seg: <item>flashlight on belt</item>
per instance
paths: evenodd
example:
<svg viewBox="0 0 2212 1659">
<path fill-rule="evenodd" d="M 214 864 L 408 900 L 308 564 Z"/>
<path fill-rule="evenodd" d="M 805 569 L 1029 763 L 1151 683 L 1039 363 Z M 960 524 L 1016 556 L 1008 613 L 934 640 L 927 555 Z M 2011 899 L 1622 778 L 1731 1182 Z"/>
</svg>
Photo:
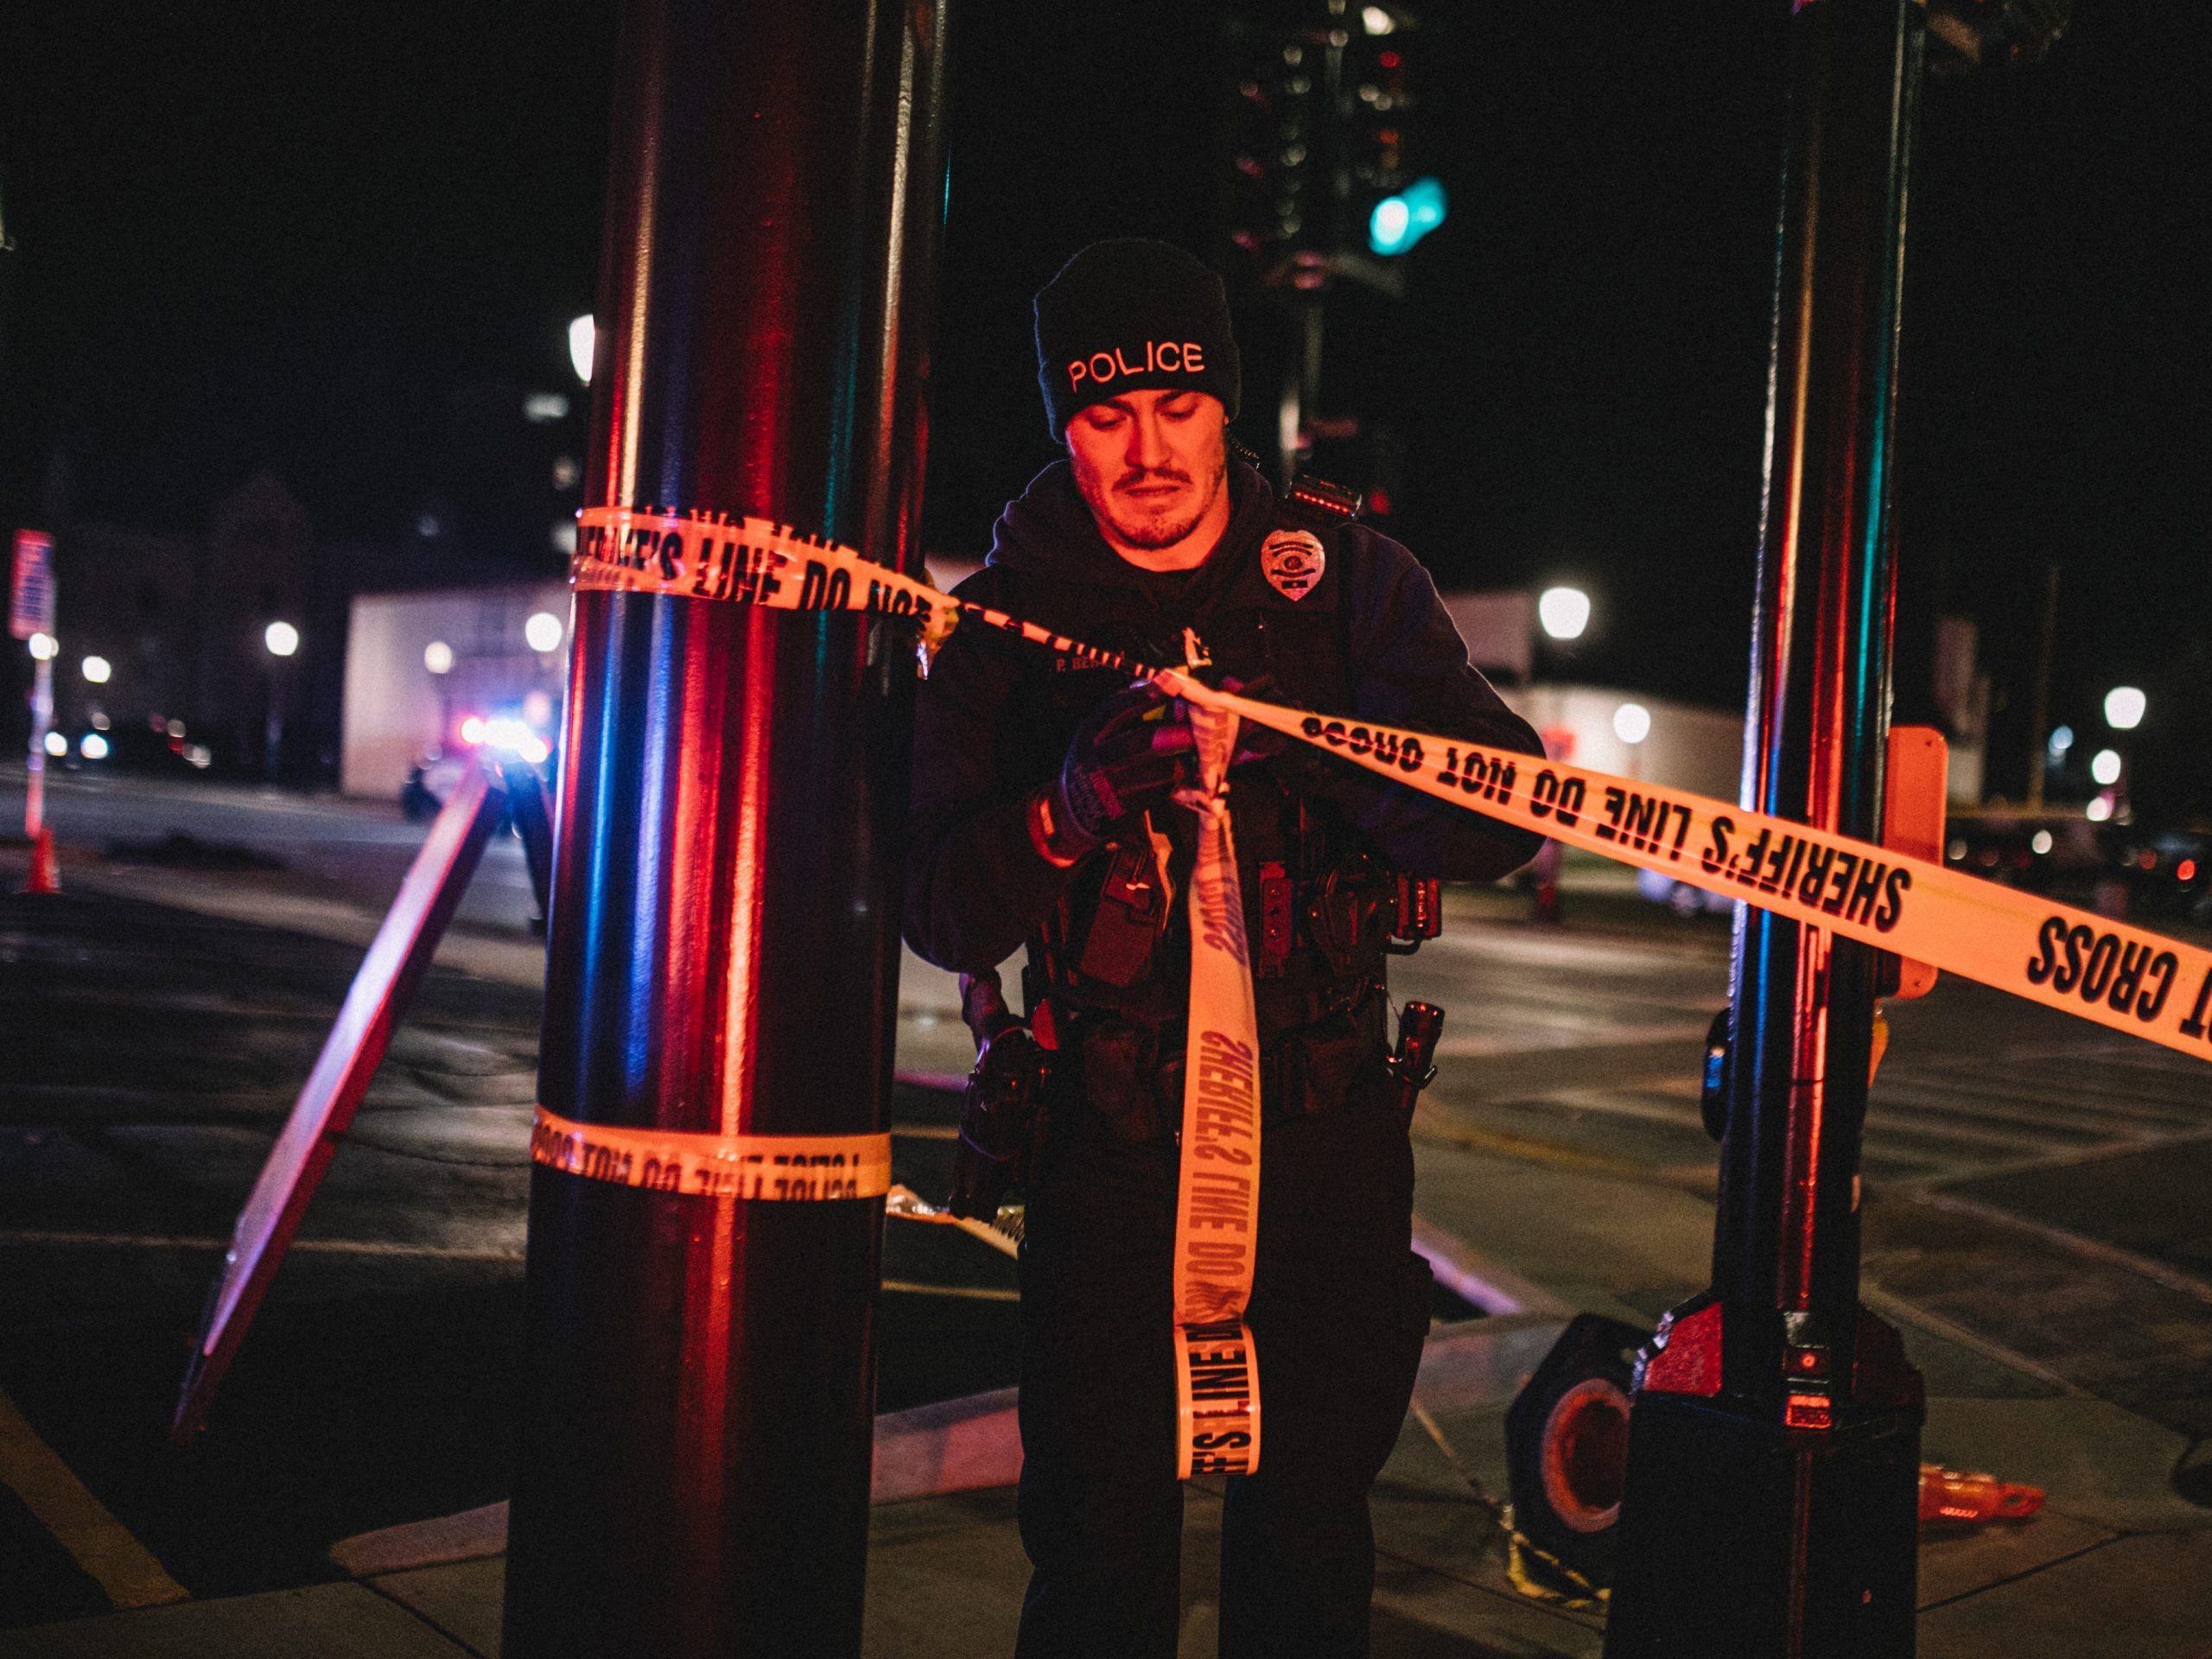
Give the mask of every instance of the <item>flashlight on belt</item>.
<svg viewBox="0 0 2212 1659">
<path fill-rule="evenodd" d="M 1414 1000 L 1407 1003 L 1400 1013 L 1396 1050 L 1387 1064 L 1400 1089 L 1399 1104 L 1402 1113 L 1410 1117 L 1420 1094 L 1436 1077 L 1434 1056 L 1445 1018 L 1444 1009 Z"/>
</svg>

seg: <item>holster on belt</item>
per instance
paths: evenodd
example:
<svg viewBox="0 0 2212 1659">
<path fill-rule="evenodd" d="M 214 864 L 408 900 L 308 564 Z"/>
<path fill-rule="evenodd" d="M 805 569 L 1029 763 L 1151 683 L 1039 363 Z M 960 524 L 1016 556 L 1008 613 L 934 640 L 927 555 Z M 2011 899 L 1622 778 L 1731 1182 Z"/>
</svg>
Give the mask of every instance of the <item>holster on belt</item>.
<svg viewBox="0 0 2212 1659">
<path fill-rule="evenodd" d="M 1332 1008 L 1320 1018 L 1263 1039 L 1262 1064 L 1262 1099 L 1267 1119 L 1279 1121 L 1324 1114 L 1344 1107 L 1363 1080 L 1381 1075 L 1388 1053 L 1384 1033 L 1384 1000 L 1379 987 L 1363 987 L 1349 1007 Z"/>
</svg>

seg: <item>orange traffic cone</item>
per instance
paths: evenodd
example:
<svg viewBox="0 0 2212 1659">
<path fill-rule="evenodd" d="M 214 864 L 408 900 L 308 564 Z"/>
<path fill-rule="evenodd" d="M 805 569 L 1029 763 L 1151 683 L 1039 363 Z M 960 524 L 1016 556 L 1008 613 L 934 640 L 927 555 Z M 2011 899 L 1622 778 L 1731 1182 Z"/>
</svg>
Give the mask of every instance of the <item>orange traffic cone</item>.
<svg viewBox="0 0 2212 1659">
<path fill-rule="evenodd" d="M 41 826 L 34 842 L 29 875 L 20 892 L 26 894 L 59 894 L 61 891 L 53 831 L 50 826 Z"/>
<path fill-rule="evenodd" d="M 2035 1515 L 2043 1506 L 2046 1494 L 2037 1487 L 2004 1482 L 1985 1473 L 1968 1472 L 1924 1463 L 1920 1468 L 1919 1517 L 1923 1524 L 1973 1526 L 1995 1520 L 2021 1520 Z"/>
</svg>

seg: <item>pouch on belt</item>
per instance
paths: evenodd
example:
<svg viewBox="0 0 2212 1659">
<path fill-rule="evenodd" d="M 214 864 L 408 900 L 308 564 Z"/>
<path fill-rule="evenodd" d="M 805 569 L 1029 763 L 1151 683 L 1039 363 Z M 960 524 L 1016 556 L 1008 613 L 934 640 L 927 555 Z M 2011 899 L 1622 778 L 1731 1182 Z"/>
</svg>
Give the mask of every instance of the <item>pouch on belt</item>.
<svg viewBox="0 0 2212 1659">
<path fill-rule="evenodd" d="M 1265 1117 L 1275 1121 L 1325 1114 L 1343 1108 L 1363 1080 L 1383 1074 L 1389 1052 L 1383 1030 L 1384 999 L 1375 988 L 1350 1007 L 1331 1013 L 1319 1020 L 1285 1031 L 1262 1044 L 1262 1073 Z"/>
<path fill-rule="evenodd" d="M 1105 1014 L 1086 1014 L 1080 1022 L 1077 1046 L 1081 1066 L 1080 1093 L 1091 1112 L 1114 1138 L 1136 1146 L 1160 1141 L 1179 1121 L 1185 1060 L 1180 1021 L 1169 1027 L 1141 1025 Z"/>
</svg>

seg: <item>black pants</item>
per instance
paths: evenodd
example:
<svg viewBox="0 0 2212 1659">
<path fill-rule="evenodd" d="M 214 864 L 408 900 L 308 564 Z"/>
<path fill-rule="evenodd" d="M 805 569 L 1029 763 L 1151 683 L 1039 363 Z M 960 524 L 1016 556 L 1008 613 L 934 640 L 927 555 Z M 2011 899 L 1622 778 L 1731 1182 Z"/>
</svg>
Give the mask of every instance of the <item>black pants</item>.
<svg viewBox="0 0 2212 1659">
<path fill-rule="evenodd" d="M 1394 1442 L 1408 1404 L 1427 1323 L 1428 1268 L 1408 1250 L 1413 1168 L 1406 1129 L 1380 1084 L 1332 1111 L 1263 1129 L 1259 1263 L 1248 1319 L 1255 1337 L 1262 1404 L 1261 1469 L 1229 1481 L 1224 1526 L 1220 1653 L 1226 1658 L 1365 1655 L 1374 1568 L 1368 1493 Z M 1171 1259 L 1176 1165 L 1173 1146 L 1121 1143 L 1087 1111 L 1056 1125 L 1032 1188 L 1022 1265 L 1021 1534 L 1033 1567 L 1016 1651 L 1023 1658 L 1173 1659 L 1179 1617 L 1180 1486 L 1175 1478 Z"/>
</svg>

